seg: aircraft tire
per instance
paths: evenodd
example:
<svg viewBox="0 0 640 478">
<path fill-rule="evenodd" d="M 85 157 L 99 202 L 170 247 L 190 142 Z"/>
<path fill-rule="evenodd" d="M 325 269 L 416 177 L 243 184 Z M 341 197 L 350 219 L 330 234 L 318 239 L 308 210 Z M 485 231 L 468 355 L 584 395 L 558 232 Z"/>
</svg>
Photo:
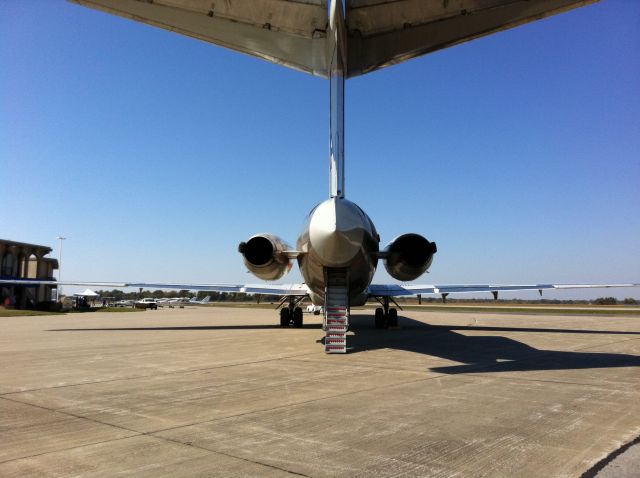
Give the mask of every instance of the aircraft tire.
<svg viewBox="0 0 640 478">
<path fill-rule="evenodd" d="M 397 327 L 398 325 L 398 320 L 397 309 L 393 308 L 390 308 L 389 311 L 387 319 L 387 326 L 390 327 Z"/>
<path fill-rule="evenodd" d="M 384 312 L 382 308 L 376 308 L 375 311 L 375 328 L 379 329 L 384 328 L 385 324 L 384 316 Z"/>
<path fill-rule="evenodd" d="M 299 328 L 303 327 L 303 312 L 301 308 L 297 306 L 294 310 L 293 317 L 293 323 L 294 327 Z"/>
<path fill-rule="evenodd" d="M 283 327 L 287 327 L 289 326 L 291 317 L 290 318 L 290 313 L 289 309 L 285 307 L 285 308 L 280 309 L 280 326 Z"/>
</svg>

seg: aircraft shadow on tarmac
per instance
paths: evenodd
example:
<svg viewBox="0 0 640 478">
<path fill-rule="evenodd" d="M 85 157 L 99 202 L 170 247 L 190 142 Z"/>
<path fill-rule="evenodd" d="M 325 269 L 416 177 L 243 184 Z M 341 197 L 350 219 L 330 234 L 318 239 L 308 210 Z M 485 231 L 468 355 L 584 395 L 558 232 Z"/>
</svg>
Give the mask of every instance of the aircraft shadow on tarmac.
<svg viewBox="0 0 640 478">
<path fill-rule="evenodd" d="M 91 328 L 56 329 L 50 329 L 49 332 L 68 332 L 79 331 L 83 332 L 96 331 L 180 331 L 211 330 L 250 330 L 279 329 L 283 328 L 278 324 L 254 324 L 252 325 L 242 324 L 232 325 L 193 326 L 159 326 L 137 327 Z M 323 324 L 305 324 L 304 329 L 321 329 Z"/>
<path fill-rule="evenodd" d="M 394 349 L 443 358 L 462 364 L 430 368 L 431 371 L 448 374 L 493 372 L 631 367 L 640 367 L 640 356 L 626 354 L 541 350 L 513 339 L 499 335 L 465 335 L 455 331 L 480 332 L 505 332 L 614 335 L 631 338 L 640 336 L 640 332 L 603 330 L 539 328 L 531 327 L 500 327 L 465 325 L 431 325 L 405 317 L 399 317 L 400 328 L 396 330 L 382 330 L 373 328 L 373 317 L 368 314 L 352 314 L 350 328 L 355 333 L 349 337 L 349 352 L 353 354 L 378 349 Z M 280 329 L 278 324 L 182 326 L 52 329 L 52 332 L 97 332 L 104 331 L 141 332 L 146 331 L 247 330 Z M 305 329 L 321 329 L 321 324 L 305 324 Z"/>
<path fill-rule="evenodd" d="M 491 372 L 549 370 L 603 368 L 624 367 L 640 367 L 640 356 L 625 354 L 544 350 L 538 349 L 517 340 L 499 335 L 465 335 L 455 331 L 480 332 L 514 332 L 537 333 L 618 335 L 630 338 L 640 336 L 640 332 L 630 332 L 605 330 L 563 329 L 476 326 L 472 325 L 431 325 L 405 317 L 399 317 L 400 330 L 381 331 L 373 328 L 371 315 L 355 315 L 351 316 L 351 328 L 356 334 L 350 338 L 351 353 L 355 353 L 382 348 L 401 350 L 438 357 L 461 363 L 461 365 L 434 367 L 430 371 L 448 374 Z"/>
</svg>

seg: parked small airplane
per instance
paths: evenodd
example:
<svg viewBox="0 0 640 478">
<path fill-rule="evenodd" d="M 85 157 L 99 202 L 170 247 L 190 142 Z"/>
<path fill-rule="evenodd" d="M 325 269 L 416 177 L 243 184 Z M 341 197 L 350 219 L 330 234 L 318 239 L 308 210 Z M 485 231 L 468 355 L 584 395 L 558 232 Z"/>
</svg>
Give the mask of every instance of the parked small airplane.
<svg viewBox="0 0 640 478">
<path fill-rule="evenodd" d="M 160 298 L 156 301 L 160 304 L 170 304 L 181 303 L 189 302 L 191 299 L 187 297 L 175 297 L 171 298 Z"/>
<path fill-rule="evenodd" d="M 211 298 L 211 296 L 207 296 L 201 300 L 197 300 L 195 297 L 188 301 L 187 304 L 192 305 L 204 305 L 209 303 Z"/>
<path fill-rule="evenodd" d="M 371 284 L 379 259 L 393 278 L 400 281 L 414 281 L 429 269 L 437 249 L 436 244 L 415 233 L 408 233 L 395 238 L 381 251 L 380 237 L 371 219 L 360 207 L 345 198 L 344 161 L 344 79 L 365 74 L 428 53 L 591 3 L 596 0 L 544 0 L 534 1 L 492 0 L 425 1 L 421 0 L 346 0 L 344 6 L 341 0 L 256 0 L 249 2 L 173 0 L 74 0 L 81 4 L 200 39 L 330 80 L 330 197 L 312 209 L 294 249 L 274 234 L 259 234 L 238 245 L 246 266 L 257 277 L 266 281 L 278 280 L 291 270 L 293 259 L 297 261 L 305 282 L 301 284 L 198 284 L 61 282 L 57 284 L 197 290 L 281 295 L 280 326 L 303 327 L 303 314 L 299 303 L 308 296 L 315 306 L 324 306 L 325 350 L 330 353 L 345 353 L 350 307 L 362 305 L 370 298 L 376 298 L 382 306 L 375 310 L 375 327 L 397 326 L 398 318 L 392 297 L 422 294 L 440 294 L 444 300 L 451 293 L 491 292 L 496 299 L 501 291 L 615 287 L 636 287 L 640 284 L 418 285 L 381 285 Z"/>
<path fill-rule="evenodd" d="M 182 303 L 184 303 L 189 302 L 190 298 L 186 297 L 176 297 L 174 298 L 170 298 L 166 300 L 171 304 Z"/>
<path fill-rule="evenodd" d="M 174 298 L 165 298 L 153 299 L 158 306 L 162 307 L 166 306 L 171 307 L 177 306 L 182 307 L 185 305 L 204 305 L 210 302 L 211 296 L 207 296 L 201 300 L 198 300 L 194 297 L 190 299 L 186 297 Z"/>
</svg>

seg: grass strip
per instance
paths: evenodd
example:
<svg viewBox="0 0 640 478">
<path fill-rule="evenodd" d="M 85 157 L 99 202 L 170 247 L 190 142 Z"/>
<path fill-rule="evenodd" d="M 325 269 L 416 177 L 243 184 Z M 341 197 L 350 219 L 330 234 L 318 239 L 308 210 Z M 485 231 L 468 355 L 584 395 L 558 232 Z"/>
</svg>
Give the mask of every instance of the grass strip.
<svg viewBox="0 0 640 478">
<path fill-rule="evenodd" d="M 146 310 L 146 309 L 135 308 L 131 307 L 100 307 L 102 308 L 98 308 L 94 311 L 99 312 L 114 312 L 118 313 L 123 312 L 127 313 L 132 312 L 142 312 Z"/>
<path fill-rule="evenodd" d="M 65 315 L 62 313 L 56 312 L 29 310 L 6 309 L 0 308 L 0 317 L 6 317 L 29 316 L 35 316 L 58 315 Z"/>
</svg>

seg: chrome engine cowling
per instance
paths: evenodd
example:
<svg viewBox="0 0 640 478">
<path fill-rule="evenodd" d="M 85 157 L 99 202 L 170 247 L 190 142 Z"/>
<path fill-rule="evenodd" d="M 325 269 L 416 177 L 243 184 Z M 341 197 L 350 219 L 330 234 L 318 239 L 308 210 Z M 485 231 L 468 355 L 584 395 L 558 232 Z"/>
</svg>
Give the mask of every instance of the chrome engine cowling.
<svg viewBox="0 0 640 478">
<path fill-rule="evenodd" d="M 403 281 L 410 281 L 416 279 L 428 270 L 432 263 L 434 254 L 438 251 L 435 242 L 431 242 L 419 234 L 409 233 L 400 236 L 393 240 L 385 249 L 382 255 L 384 259 L 384 264 L 387 271 L 393 278 Z"/>
<path fill-rule="evenodd" d="M 291 249 L 289 245 L 277 236 L 270 234 L 258 234 L 253 236 L 246 242 L 240 243 L 238 249 L 243 256 L 244 263 L 251 273 L 263 280 L 271 281 L 279 279 L 288 273 L 291 269 L 293 264 L 290 258 L 283 252 Z"/>
</svg>

